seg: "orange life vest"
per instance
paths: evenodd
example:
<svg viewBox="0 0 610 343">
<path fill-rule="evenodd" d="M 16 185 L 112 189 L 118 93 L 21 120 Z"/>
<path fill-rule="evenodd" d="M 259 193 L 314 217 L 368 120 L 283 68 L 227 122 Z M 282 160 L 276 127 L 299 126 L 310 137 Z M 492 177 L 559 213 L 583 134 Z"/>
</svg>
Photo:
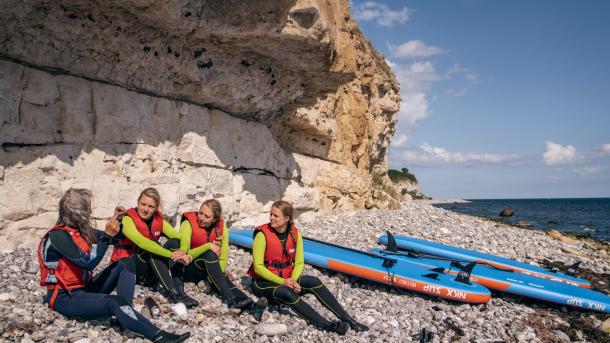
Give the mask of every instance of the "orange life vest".
<svg viewBox="0 0 610 343">
<path fill-rule="evenodd" d="M 40 282 L 41 286 L 46 286 L 48 290 L 53 290 L 49 305 L 52 312 L 54 303 L 60 288 L 71 294 L 71 290 L 85 287 L 88 282 L 92 279 L 92 271 L 87 271 L 73 263 L 64 257 L 62 257 L 56 262 L 52 262 L 46 261 L 46 243 L 49 233 L 54 230 L 59 230 L 67 232 L 80 250 L 89 255 L 91 251 L 89 244 L 83 238 L 78 230 L 62 225 L 57 225 L 47 231 L 41 238 L 38 249 L 38 257 L 41 273 L 41 277 Z"/>
<path fill-rule="evenodd" d="M 224 222 L 223 219 L 220 219 L 216 228 L 213 229 L 208 238 L 208 233 L 206 229 L 199 226 L 197 218 L 198 218 L 198 212 L 185 212 L 182 215 L 181 223 L 187 219 L 192 229 L 191 242 L 191 249 L 196 248 L 209 242 L 213 242 L 219 237 L 223 235 Z"/>
<path fill-rule="evenodd" d="M 298 228 L 294 226 L 289 227 L 289 233 L 283 245 L 274 229 L 269 224 L 265 224 L 256 228 L 254 231 L 254 238 L 260 231 L 264 234 L 266 241 L 266 248 L 264 256 L 264 263 L 266 268 L 274 274 L 284 278 L 289 278 L 293 272 L 296 253 L 296 248 L 298 237 Z M 258 280 L 262 278 L 254 272 L 254 265 L 252 264 L 248 272 L 251 277 Z"/>
<path fill-rule="evenodd" d="M 149 229 L 145 221 L 140 217 L 135 208 L 130 208 L 126 213 L 126 215 L 132 218 L 137 229 L 142 235 L 151 240 L 158 241 L 161 235 L 163 228 L 163 217 L 159 211 L 155 212 L 150 230 Z M 137 246 L 126 237 L 124 237 L 116 243 L 110 260 L 111 263 L 132 255 L 135 253 Z"/>
</svg>

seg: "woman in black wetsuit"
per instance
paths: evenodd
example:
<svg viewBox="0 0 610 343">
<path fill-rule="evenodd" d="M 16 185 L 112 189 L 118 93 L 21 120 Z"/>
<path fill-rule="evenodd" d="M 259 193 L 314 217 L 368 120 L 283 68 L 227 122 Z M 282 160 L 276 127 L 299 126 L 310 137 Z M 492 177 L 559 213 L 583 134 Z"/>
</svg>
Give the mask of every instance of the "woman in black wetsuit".
<svg viewBox="0 0 610 343">
<path fill-rule="evenodd" d="M 280 200 L 272 204 L 269 223 L 260 226 L 255 229 L 252 250 L 253 262 L 248 273 L 252 278 L 252 292 L 259 297 L 266 297 L 272 302 L 288 305 L 299 315 L 312 324 L 322 329 L 344 335 L 349 328 L 357 332 L 368 331 L 368 327 L 358 322 L 347 313 L 334 296 L 319 279 L 313 276 L 302 274 L 304 263 L 304 254 L 303 241 L 300 230 L 293 223 L 293 209 L 290 203 Z M 301 298 L 306 294 L 312 294 L 340 320 L 330 321 L 323 317 Z"/>
<path fill-rule="evenodd" d="M 225 274 L 228 264 L 229 242 L 229 230 L 222 218 L 222 208 L 220 202 L 214 199 L 208 199 L 202 203 L 198 212 L 186 212 L 182 214 L 180 230 L 180 239 L 169 239 L 165 246 L 169 249 L 179 249 L 186 252 L 193 261 L 187 265 L 177 263 L 171 268 L 174 284 L 178 292 L 184 295 L 184 282 L 197 282 L 207 279 L 213 287 L 222 297 L 227 306 L 250 312 L 257 321 L 261 320 L 263 313 L 267 306 L 267 298 L 261 298 L 256 304 L 244 292 L 237 288 Z"/>
<path fill-rule="evenodd" d="M 48 292 L 44 299 L 51 309 L 68 317 L 89 319 L 114 316 L 122 327 L 156 342 L 181 342 L 190 337 L 190 332 L 179 335 L 161 330 L 132 308 L 130 304 L 121 294 L 127 292 L 132 294 L 136 276 L 121 262 L 93 277 L 92 271 L 101 261 L 119 228 L 118 219 L 124 210 L 119 207 L 106 225 L 105 232 L 94 229 L 91 225 L 91 192 L 83 189 L 69 189 L 62 197 L 59 204 L 59 216 L 55 226 L 46 232 L 41 239 L 38 251 L 38 257 L 41 270 L 41 285 L 47 287 Z M 117 286 L 118 296 L 109 294 Z"/>
<path fill-rule="evenodd" d="M 171 238 L 180 239 L 180 234 L 163 217 L 161 209 L 162 205 L 160 193 L 154 188 L 150 187 L 143 190 L 138 197 L 136 207 L 128 209 L 122 219 L 121 233 L 116 237 L 120 237 L 111 256 L 111 262 L 122 261 L 131 269 L 135 271 L 138 284 L 149 285 L 160 284 L 162 293 L 173 303 L 184 303 L 187 308 L 198 306 L 198 301 L 177 290 L 171 277 L 170 270 L 174 263 L 189 264 L 192 259 L 182 249 L 168 249 L 158 243 L 161 235 Z M 130 302 L 134 293 L 124 295 Z"/>
</svg>

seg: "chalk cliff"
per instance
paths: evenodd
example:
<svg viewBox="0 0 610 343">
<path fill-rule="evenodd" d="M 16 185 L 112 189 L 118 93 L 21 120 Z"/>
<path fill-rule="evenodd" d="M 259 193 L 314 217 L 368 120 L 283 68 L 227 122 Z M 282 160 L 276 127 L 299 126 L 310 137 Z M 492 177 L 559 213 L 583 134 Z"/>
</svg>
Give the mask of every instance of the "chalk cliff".
<svg viewBox="0 0 610 343">
<path fill-rule="evenodd" d="M 340 209 L 397 207 L 399 202 L 387 193 L 387 147 L 395 128 L 399 101 L 398 83 L 383 58 L 371 46 L 352 19 L 347 1 L 302 0 L 254 1 L 216 0 L 153 1 L 149 0 L 102 1 L 74 0 L 52 1 L 0 0 L 0 140 L 0 236 L 12 240 L 53 224 L 60 195 L 69 187 L 86 187 L 94 192 L 94 216 L 100 220 L 109 216 L 116 203 L 132 207 L 140 190 L 149 185 L 161 189 L 164 212 L 172 219 L 182 211 L 196 208 L 202 200 L 213 197 L 222 201 L 227 219 L 234 224 L 263 223 L 271 202 L 281 198 L 292 201 L 301 216 Z"/>
</svg>

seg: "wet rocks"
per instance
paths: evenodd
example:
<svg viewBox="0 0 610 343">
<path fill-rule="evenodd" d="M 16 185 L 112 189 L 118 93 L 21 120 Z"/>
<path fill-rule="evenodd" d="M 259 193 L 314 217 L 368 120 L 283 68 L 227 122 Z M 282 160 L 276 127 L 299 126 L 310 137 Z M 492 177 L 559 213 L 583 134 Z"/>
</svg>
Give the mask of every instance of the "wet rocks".
<svg viewBox="0 0 610 343">
<path fill-rule="evenodd" d="M 512 208 L 508 207 L 506 207 L 500 212 L 499 216 L 504 217 L 509 217 L 514 215 L 514 212 Z"/>
</svg>

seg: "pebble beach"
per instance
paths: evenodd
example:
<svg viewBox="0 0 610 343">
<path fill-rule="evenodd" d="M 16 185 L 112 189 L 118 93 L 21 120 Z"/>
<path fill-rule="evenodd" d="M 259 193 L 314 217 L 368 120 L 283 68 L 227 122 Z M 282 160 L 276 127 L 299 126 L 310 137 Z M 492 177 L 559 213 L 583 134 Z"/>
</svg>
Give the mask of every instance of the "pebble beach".
<svg viewBox="0 0 610 343">
<path fill-rule="evenodd" d="M 610 315 L 576 310 L 508 295 L 494 293 L 491 301 L 483 306 L 453 302 L 307 266 L 304 273 L 319 277 L 353 317 L 369 326 L 370 330 L 363 333 L 348 332 L 344 337 L 318 330 L 294 314 L 280 309 L 265 312 L 261 323 L 254 321 L 250 315 L 227 308 L 205 283 L 186 285 L 186 292 L 202 304 L 197 308 L 189 309 L 187 316 L 176 316 L 170 305 L 159 293 L 137 286 L 135 308 L 141 311 L 145 297 L 151 296 L 160 304 L 160 311 L 153 313 L 153 321 L 164 329 L 177 332 L 191 331 L 192 335 L 188 342 L 407 342 L 571 342 L 610 342 L 610 335 L 601 331 Z M 306 236 L 362 250 L 378 247 L 377 237 L 387 231 L 494 254 L 537 265 L 552 263 L 557 267 L 567 266 L 582 260 L 581 269 L 577 276 L 590 279 L 594 289 L 608 294 L 610 279 L 610 249 L 608 245 L 587 239 L 565 240 L 553 238 L 543 232 L 524 229 L 482 218 L 464 215 L 433 207 L 429 204 L 414 201 L 404 204 L 401 210 L 360 210 L 296 222 Z M 41 300 L 46 291 L 39 284 L 39 271 L 34 248 L 0 253 L 0 341 L 41 342 L 142 342 L 146 340 L 121 331 L 110 319 L 90 321 L 68 319 L 56 313 L 51 313 Z M 244 275 L 251 262 L 249 251 L 231 246 L 228 273 L 237 286 L 249 292 L 249 279 Z M 306 300 L 328 318 L 335 318 L 312 296 L 305 296 Z M 107 266 L 107 259 L 100 267 Z"/>
</svg>

